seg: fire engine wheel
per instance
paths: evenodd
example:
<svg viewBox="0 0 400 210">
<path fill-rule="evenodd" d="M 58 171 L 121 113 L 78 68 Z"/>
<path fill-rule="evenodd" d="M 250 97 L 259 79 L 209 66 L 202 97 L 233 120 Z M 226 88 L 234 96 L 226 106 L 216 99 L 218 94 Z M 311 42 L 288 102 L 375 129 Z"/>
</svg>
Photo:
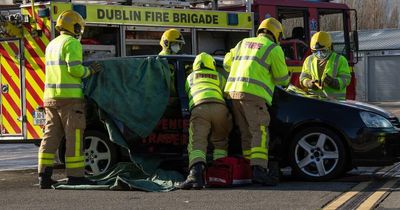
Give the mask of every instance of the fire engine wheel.
<svg viewBox="0 0 400 210">
<path fill-rule="evenodd" d="M 346 165 L 345 165 L 347 156 L 345 146 L 340 138 L 331 130 L 321 127 L 312 127 L 300 131 L 295 137 L 290 147 L 290 160 L 292 168 L 294 174 L 299 176 L 304 179 L 311 181 L 325 181 L 338 176 L 344 172 Z"/>
<path fill-rule="evenodd" d="M 107 135 L 101 132 L 97 131 L 86 131 L 84 138 L 84 145 L 85 167 L 85 171 L 87 175 L 98 175 L 103 173 L 112 167 L 116 163 L 117 159 L 117 153 L 115 144 L 110 141 Z"/>
</svg>

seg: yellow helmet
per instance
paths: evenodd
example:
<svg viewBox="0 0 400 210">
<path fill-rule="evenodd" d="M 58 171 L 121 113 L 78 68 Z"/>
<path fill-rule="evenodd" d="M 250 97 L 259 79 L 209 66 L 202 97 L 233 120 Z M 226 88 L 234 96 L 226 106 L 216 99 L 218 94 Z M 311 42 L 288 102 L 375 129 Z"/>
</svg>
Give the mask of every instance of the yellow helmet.
<svg viewBox="0 0 400 210">
<path fill-rule="evenodd" d="M 74 35 L 82 35 L 84 31 L 85 22 L 81 15 L 78 13 L 72 10 L 68 10 L 63 12 L 59 15 L 59 16 L 56 22 L 56 30 L 61 31 L 67 31 L 73 34 Z"/>
<path fill-rule="evenodd" d="M 185 44 L 185 43 L 184 39 L 182 35 L 178 30 L 174 29 L 168 29 L 170 30 L 166 30 L 163 34 L 160 41 L 160 45 L 164 48 L 162 49 L 167 49 L 172 45 L 170 44 L 176 42 L 181 44 Z"/>
<path fill-rule="evenodd" d="M 278 43 L 281 36 L 283 36 L 283 27 L 281 23 L 279 21 L 272 17 L 271 17 L 262 21 L 258 28 L 257 33 L 257 35 L 265 30 L 269 31 L 274 37 L 276 43 Z"/>
<path fill-rule="evenodd" d="M 322 31 L 321 31 L 314 34 L 311 39 L 310 46 L 311 50 L 315 51 L 316 50 L 321 50 L 326 49 L 330 50 L 332 45 L 332 39 L 330 34 L 326 32 Z"/>
<path fill-rule="evenodd" d="M 216 64 L 214 58 L 210 55 L 204 52 L 203 52 L 196 56 L 196 57 L 193 64 L 193 70 L 198 70 L 204 68 L 212 70 L 216 70 Z"/>
</svg>

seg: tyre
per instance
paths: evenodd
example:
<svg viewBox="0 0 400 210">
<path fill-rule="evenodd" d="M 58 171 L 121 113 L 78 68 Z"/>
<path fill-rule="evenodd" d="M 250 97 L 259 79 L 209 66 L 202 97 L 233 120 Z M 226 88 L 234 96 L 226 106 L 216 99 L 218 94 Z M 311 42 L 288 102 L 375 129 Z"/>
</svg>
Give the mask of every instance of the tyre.
<svg viewBox="0 0 400 210">
<path fill-rule="evenodd" d="M 296 134 L 290 146 L 289 154 L 289 158 L 292 168 L 293 173 L 308 181 L 325 181 L 341 175 L 344 171 L 346 167 L 346 161 L 347 157 L 345 145 L 339 137 L 339 136 L 329 129 L 321 127 L 311 127 L 303 130 Z"/>
<path fill-rule="evenodd" d="M 98 175 L 103 173 L 112 167 L 116 163 L 117 159 L 117 148 L 115 144 L 110 141 L 108 135 L 98 131 L 86 131 L 84 137 L 84 145 L 85 167 L 85 173 L 88 175 Z"/>
</svg>

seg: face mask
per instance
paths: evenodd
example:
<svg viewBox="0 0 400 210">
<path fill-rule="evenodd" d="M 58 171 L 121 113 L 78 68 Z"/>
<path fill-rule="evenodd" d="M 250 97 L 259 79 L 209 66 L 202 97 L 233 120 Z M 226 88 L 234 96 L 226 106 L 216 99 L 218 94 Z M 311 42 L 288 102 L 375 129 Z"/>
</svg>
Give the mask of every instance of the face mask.
<svg viewBox="0 0 400 210">
<path fill-rule="evenodd" d="M 181 49 L 179 44 L 172 44 L 171 47 L 170 46 L 172 52 L 176 54 L 177 54 Z"/>
<path fill-rule="evenodd" d="M 313 53 L 315 57 L 316 55 L 317 59 L 322 60 L 326 59 L 330 54 L 330 51 L 328 50 L 318 50 L 314 52 Z"/>
</svg>

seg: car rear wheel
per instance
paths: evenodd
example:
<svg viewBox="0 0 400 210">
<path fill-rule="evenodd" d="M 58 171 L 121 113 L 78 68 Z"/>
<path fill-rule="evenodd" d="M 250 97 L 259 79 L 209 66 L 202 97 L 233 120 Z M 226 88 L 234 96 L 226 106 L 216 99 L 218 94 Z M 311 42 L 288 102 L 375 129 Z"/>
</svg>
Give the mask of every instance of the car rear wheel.
<svg viewBox="0 0 400 210">
<path fill-rule="evenodd" d="M 97 131 L 86 131 L 85 134 L 84 146 L 85 166 L 85 170 L 86 174 L 91 175 L 98 175 L 103 173 L 112 167 L 116 163 L 117 159 L 117 155 L 116 148 L 115 144 L 110 141 L 107 135 L 101 132 Z"/>
<path fill-rule="evenodd" d="M 290 161 L 294 174 L 299 175 L 301 178 L 312 181 L 324 181 L 339 176 L 344 172 L 346 159 L 347 157 L 345 147 L 339 136 L 329 129 L 321 127 L 312 127 L 300 131 L 295 137 L 290 148 Z"/>
</svg>

